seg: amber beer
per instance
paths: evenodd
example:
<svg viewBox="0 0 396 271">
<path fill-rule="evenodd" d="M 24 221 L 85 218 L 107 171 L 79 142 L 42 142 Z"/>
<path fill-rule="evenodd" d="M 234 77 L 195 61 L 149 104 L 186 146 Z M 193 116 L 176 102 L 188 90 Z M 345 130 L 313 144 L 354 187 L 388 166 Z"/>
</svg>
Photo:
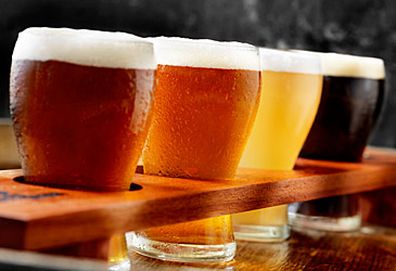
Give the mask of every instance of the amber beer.
<svg viewBox="0 0 396 271">
<path fill-rule="evenodd" d="M 384 97 L 384 88 L 385 70 L 383 60 L 376 58 L 364 57 L 331 53 L 312 53 L 321 57 L 323 66 L 324 80 L 323 93 L 320 106 L 312 128 L 300 154 L 301 157 L 317 159 L 341 161 L 360 162 L 363 157 L 363 153 L 371 133 L 380 113 Z M 292 204 L 289 210 L 290 217 L 292 225 L 330 231 L 352 231 L 360 228 L 361 222 L 358 197 L 354 195 L 344 195 L 317 200 Z"/>
<path fill-rule="evenodd" d="M 11 112 L 25 179 L 30 182 L 67 187 L 97 190 L 128 190 L 140 154 L 143 147 L 149 125 L 155 65 L 152 44 L 127 34 L 82 30 L 39 28 L 30 28 L 20 33 L 14 49 L 10 85 Z"/>
<path fill-rule="evenodd" d="M 83 30 L 40 28 L 29 28 L 19 34 L 13 54 L 10 88 L 11 112 L 24 175 L 27 182 L 71 188 L 82 188 L 92 190 L 128 190 L 140 154 L 146 137 L 149 124 L 152 102 L 152 92 L 156 66 L 152 44 L 128 34 Z M 109 239 L 109 264 L 113 266 L 128 263 L 125 238 L 122 234 Z"/>
<path fill-rule="evenodd" d="M 319 104 L 322 88 L 322 77 L 319 58 L 300 53 L 294 53 L 264 48 L 260 48 L 261 71 L 261 92 L 260 103 L 253 129 L 240 163 L 241 167 L 271 170 L 291 170 L 293 167 L 315 117 Z M 234 231 L 237 239 L 265 242 L 272 242 L 285 240 L 289 235 L 287 211 L 287 205 L 282 205 L 233 215 Z"/>
<path fill-rule="evenodd" d="M 192 40 L 173 38 L 157 38 L 154 42 L 158 64 L 154 115 L 143 155 L 144 173 L 167 176 L 213 180 L 233 178 L 249 134 L 257 109 L 259 98 L 259 62 L 257 48 L 247 44 L 218 42 L 206 40 Z M 140 253 L 148 256 L 176 261 L 225 261 L 233 258 L 235 251 L 230 216 L 220 217 L 156 228 L 130 234 L 129 242 L 131 247 Z"/>
</svg>

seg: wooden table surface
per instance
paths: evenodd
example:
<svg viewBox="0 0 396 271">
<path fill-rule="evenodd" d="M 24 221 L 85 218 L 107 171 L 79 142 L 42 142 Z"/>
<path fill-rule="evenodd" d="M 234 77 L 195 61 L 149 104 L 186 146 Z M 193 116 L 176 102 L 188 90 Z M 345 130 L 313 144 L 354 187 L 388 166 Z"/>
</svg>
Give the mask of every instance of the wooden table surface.
<svg viewBox="0 0 396 271">
<path fill-rule="evenodd" d="M 316 231 L 293 231 L 290 239 L 286 242 L 269 244 L 248 242 L 238 242 L 237 256 L 233 261 L 227 264 L 207 265 L 196 265 L 172 263 L 152 259 L 141 256 L 133 252 L 128 253 L 132 262 L 130 270 L 137 271 L 215 271 L 219 270 L 230 271 L 292 271 L 296 270 L 315 271 L 396 271 L 396 229 L 370 226 L 365 226 L 359 232 L 349 233 L 328 233 Z M 67 257 L 62 257 L 33 252 L 24 252 L 6 249 L 0 249 L 0 270 L 11 271 L 67 271 L 71 270 L 82 271 L 103 271 L 107 270 L 106 262 L 94 260 L 85 260 Z"/>
<path fill-rule="evenodd" d="M 362 228 L 359 232 L 351 233 L 327 233 L 316 231 L 293 231 L 290 239 L 285 242 L 272 244 L 245 242 L 238 242 L 237 256 L 234 261 L 226 265 L 213 265 L 209 266 L 199 265 L 187 265 L 165 262 L 144 257 L 131 252 L 132 266 L 131 270 L 138 271 L 206 271 L 214 270 L 269 271 L 281 270 L 288 271 L 300 270 L 331 271 L 378 271 L 396 271 L 396 229 L 368 226 Z"/>
<path fill-rule="evenodd" d="M 297 270 L 314 271 L 396 271 L 396 229 L 370 226 L 365 226 L 359 232 L 349 233 L 328 233 L 316 231 L 293 231 L 290 239 L 286 242 L 269 244 L 246 242 L 238 242 L 237 256 L 233 261 L 227 264 L 207 265 L 194 265 L 165 262 L 144 257 L 133 252 L 129 253 L 131 264 L 130 270 L 137 271 L 214 271 L 218 270 L 231 271 L 279 271 L 292 271 Z M 21 271 L 43 270 L 48 271 L 64 271 L 68 270 L 89 271 L 107 270 L 106 262 L 94 260 L 87 260 L 49 255 L 33 252 L 23 252 L 15 250 L 0 249 L 0 270 Z"/>
</svg>

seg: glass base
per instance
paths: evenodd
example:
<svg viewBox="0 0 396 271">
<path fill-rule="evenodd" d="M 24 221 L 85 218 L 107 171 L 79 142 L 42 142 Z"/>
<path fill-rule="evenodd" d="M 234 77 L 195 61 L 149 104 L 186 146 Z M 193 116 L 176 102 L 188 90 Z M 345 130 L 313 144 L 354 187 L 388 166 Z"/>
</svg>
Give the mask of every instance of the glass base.
<svg viewBox="0 0 396 271">
<path fill-rule="evenodd" d="M 360 214 L 354 215 L 356 216 L 336 218 L 332 217 L 312 216 L 305 215 L 293 213 L 289 213 L 289 222 L 292 227 L 305 228 L 317 230 L 327 231 L 334 232 L 344 232 L 355 231 L 360 229 L 361 223 L 361 218 Z"/>
<path fill-rule="evenodd" d="M 124 261 L 116 263 L 109 263 L 108 270 L 111 271 L 127 271 L 131 270 L 131 263 L 129 259 L 130 258 L 128 258 L 124 260 Z"/>
<path fill-rule="evenodd" d="M 251 241 L 256 242 L 281 242 L 289 238 L 290 234 L 290 229 L 288 225 L 273 226 L 251 225 L 234 225 L 234 235 L 237 240 Z"/>
<path fill-rule="evenodd" d="M 126 234 L 128 249 L 133 250 L 139 254 L 149 257 L 162 260 L 178 262 L 198 263 L 207 262 L 224 262 L 232 260 L 234 258 L 236 250 L 236 243 L 234 242 L 218 245 L 208 245 L 186 244 L 169 243 L 152 240 L 136 232 L 130 232 Z"/>
</svg>

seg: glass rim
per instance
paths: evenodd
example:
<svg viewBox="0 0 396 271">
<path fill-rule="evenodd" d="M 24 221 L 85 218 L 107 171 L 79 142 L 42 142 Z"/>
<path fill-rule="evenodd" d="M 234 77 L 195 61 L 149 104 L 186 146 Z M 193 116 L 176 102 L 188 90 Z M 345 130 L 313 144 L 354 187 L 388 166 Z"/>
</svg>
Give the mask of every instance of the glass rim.
<svg viewBox="0 0 396 271">
<path fill-rule="evenodd" d="M 62 28 L 32 27 L 20 32 L 13 51 L 12 60 L 58 61 L 86 66 L 113 68 L 136 69 L 156 69 L 156 64 L 154 50 L 154 45 L 149 41 L 137 36 L 128 33 L 81 29 Z"/>
<path fill-rule="evenodd" d="M 295 50 L 290 51 L 319 57 L 321 59 L 322 69 L 323 74 L 328 76 L 345 77 L 352 77 L 366 79 L 385 79 L 385 65 L 383 59 L 375 57 L 361 56 L 357 55 L 334 53 L 336 52 L 319 52 L 315 51 Z"/>
<path fill-rule="evenodd" d="M 222 41 L 211 39 L 199 39 L 179 37 L 173 37 L 159 36 L 157 37 L 148 37 L 147 39 L 151 41 L 156 46 L 162 47 L 173 48 L 172 46 L 176 44 L 179 45 L 185 45 L 186 49 L 190 49 L 186 47 L 188 47 L 201 45 L 203 47 L 208 47 L 206 48 L 215 47 L 229 48 L 233 50 L 238 50 L 257 51 L 257 47 L 251 44 L 243 42 L 235 41 Z"/>
<path fill-rule="evenodd" d="M 259 47 L 260 60 L 260 64 L 261 70 L 265 71 L 284 72 L 298 73 L 307 74 L 322 74 L 322 69 L 321 60 L 319 56 L 308 54 L 301 52 L 295 52 L 287 50 L 275 49 L 263 47 Z"/>
<path fill-rule="evenodd" d="M 204 68 L 224 69 L 241 70 L 250 70 L 259 71 L 260 69 L 259 65 L 258 48 L 251 44 L 238 42 L 225 42 L 206 39 L 192 39 L 173 37 L 157 37 L 155 38 L 148 38 L 154 43 L 154 50 L 156 55 L 157 63 L 161 65 L 165 65 L 189 67 Z"/>
</svg>

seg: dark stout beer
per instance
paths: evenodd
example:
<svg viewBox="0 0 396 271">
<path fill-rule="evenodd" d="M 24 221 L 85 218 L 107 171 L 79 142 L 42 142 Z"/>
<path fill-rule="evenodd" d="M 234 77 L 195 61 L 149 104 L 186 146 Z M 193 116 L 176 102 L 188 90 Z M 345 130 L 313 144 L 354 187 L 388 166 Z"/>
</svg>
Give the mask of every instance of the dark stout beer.
<svg viewBox="0 0 396 271">
<path fill-rule="evenodd" d="M 338 196 L 325 198 L 321 199 L 308 201 L 300 203 L 295 203 L 293 208 L 298 210 L 298 213 L 303 215 L 320 217 L 321 216 L 336 218 L 351 217 L 355 216 L 359 214 L 358 197 L 357 195 L 344 195 Z"/>
<path fill-rule="evenodd" d="M 323 92 L 318 112 L 311 130 L 301 152 L 300 156 L 309 158 L 329 160 L 349 161 L 356 162 L 361 161 L 363 153 L 371 132 L 379 115 L 384 96 L 384 73 L 383 62 L 379 59 L 350 56 L 334 55 L 329 54 L 323 58 L 324 72 Z M 336 61 L 340 58 L 340 64 L 326 64 L 326 61 Z"/>
<path fill-rule="evenodd" d="M 384 64 L 381 59 L 328 53 L 319 54 L 322 60 L 323 71 L 324 75 L 323 91 L 319 108 L 315 121 L 302 150 L 299 156 L 316 159 L 358 162 L 362 160 L 363 154 L 371 132 L 380 113 L 384 97 L 384 83 L 385 73 Z M 361 222 L 358 199 L 354 194 L 334 197 L 292 204 L 289 208 L 289 212 L 291 223 L 296 226 L 301 226 L 331 231 L 349 231 L 359 229 Z"/>
</svg>

